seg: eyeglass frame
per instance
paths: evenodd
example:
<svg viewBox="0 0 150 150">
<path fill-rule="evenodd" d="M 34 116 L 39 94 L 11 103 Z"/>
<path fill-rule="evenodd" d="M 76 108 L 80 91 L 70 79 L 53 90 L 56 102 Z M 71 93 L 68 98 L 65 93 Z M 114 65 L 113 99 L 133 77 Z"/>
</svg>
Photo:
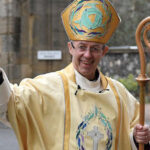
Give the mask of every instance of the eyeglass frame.
<svg viewBox="0 0 150 150">
<path fill-rule="evenodd" d="M 105 48 L 105 43 L 102 48 L 103 49 L 97 49 L 99 48 L 95 49 L 95 47 L 91 48 L 90 47 L 90 52 L 93 53 L 97 53 L 101 51 L 99 50 L 104 50 Z M 82 49 L 83 48 L 79 48 L 79 46 L 77 49 L 80 49 L 78 50 L 83 52 L 87 50 L 87 47 Z M 73 49 L 76 49 L 74 45 L 72 40 L 71 42 L 70 40 L 71 45 Z"/>
</svg>

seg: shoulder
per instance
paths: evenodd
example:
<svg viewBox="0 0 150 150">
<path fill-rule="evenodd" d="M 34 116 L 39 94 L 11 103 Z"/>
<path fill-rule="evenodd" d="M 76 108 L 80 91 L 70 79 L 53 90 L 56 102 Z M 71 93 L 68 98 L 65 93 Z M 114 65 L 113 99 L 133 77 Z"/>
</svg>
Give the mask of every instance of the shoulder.
<svg viewBox="0 0 150 150">
<path fill-rule="evenodd" d="M 50 73 L 42 74 L 37 76 L 34 78 L 26 78 L 22 80 L 20 84 L 27 82 L 32 83 L 32 82 L 37 83 L 35 82 L 39 83 L 43 84 L 41 83 L 45 84 L 43 83 L 53 82 L 59 82 L 60 81 L 60 77 L 58 73 L 56 72 L 52 72 Z"/>
<path fill-rule="evenodd" d="M 139 103 L 135 97 L 127 90 L 123 84 L 116 80 L 112 79 L 111 79 L 117 91 L 122 105 L 121 105 L 124 109 L 125 110 L 126 110 L 128 114 L 129 120 L 130 121 L 134 120 L 136 117 L 134 116 L 137 116 L 138 118 Z"/>
<path fill-rule="evenodd" d="M 48 81 L 55 82 L 59 82 L 61 78 L 60 79 L 60 75 L 56 72 L 53 72 L 44 74 L 38 76 L 33 79 L 34 80 L 38 82 L 39 82 L 42 81 L 40 82 Z"/>
<path fill-rule="evenodd" d="M 136 98 L 132 95 L 122 83 L 116 80 L 111 78 L 111 80 L 113 83 L 119 95 L 123 100 L 124 101 L 128 102 L 135 101 L 137 102 Z"/>
<path fill-rule="evenodd" d="M 21 88 L 23 90 L 29 90 L 34 92 L 35 91 L 42 91 L 42 92 L 47 89 L 52 90 L 61 89 L 62 87 L 62 82 L 60 77 L 58 73 L 57 72 L 54 72 L 50 73 L 42 74 L 38 76 L 37 76 L 34 78 L 26 78 L 21 81 L 19 85 L 19 87 L 17 84 L 11 85 L 14 90 L 17 90 L 17 88 L 20 92 Z"/>
<path fill-rule="evenodd" d="M 110 78 L 109 78 L 112 82 L 116 89 L 119 90 L 127 91 L 127 90 L 124 85 L 120 82 L 114 79 Z"/>
</svg>

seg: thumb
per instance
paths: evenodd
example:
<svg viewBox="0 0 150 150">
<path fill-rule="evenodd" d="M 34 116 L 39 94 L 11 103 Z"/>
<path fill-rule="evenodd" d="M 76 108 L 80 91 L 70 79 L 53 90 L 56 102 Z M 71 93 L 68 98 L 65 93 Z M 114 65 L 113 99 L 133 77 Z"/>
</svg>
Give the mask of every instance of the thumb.
<svg viewBox="0 0 150 150">
<path fill-rule="evenodd" d="M 143 126 L 139 124 L 138 123 L 135 127 L 136 130 L 139 130 L 143 128 Z"/>
</svg>

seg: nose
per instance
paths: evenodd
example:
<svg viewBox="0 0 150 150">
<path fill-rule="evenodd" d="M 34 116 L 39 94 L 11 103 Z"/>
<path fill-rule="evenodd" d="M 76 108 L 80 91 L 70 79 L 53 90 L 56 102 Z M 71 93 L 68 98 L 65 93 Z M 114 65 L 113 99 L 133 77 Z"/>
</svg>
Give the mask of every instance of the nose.
<svg viewBox="0 0 150 150">
<path fill-rule="evenodd" d="M 85 51 L 84 56 L 87 58 L 91 58 L 92 56 L 90 49 L 89 48 Z"/>
</svg>

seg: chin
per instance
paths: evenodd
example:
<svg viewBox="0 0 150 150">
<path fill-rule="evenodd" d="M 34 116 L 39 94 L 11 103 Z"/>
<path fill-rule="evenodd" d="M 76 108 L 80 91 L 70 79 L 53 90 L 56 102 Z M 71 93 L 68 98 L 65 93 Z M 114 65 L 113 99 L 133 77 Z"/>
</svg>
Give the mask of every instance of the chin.
<svg viewBox="0 0 150 150">
<path fill-rule="evenodd" d="M 89 70 L 85 70 L 80 72 L 84 77 L 88 77 L 92 75 L 92 71 L 91 73 Z"/>
</svg>

